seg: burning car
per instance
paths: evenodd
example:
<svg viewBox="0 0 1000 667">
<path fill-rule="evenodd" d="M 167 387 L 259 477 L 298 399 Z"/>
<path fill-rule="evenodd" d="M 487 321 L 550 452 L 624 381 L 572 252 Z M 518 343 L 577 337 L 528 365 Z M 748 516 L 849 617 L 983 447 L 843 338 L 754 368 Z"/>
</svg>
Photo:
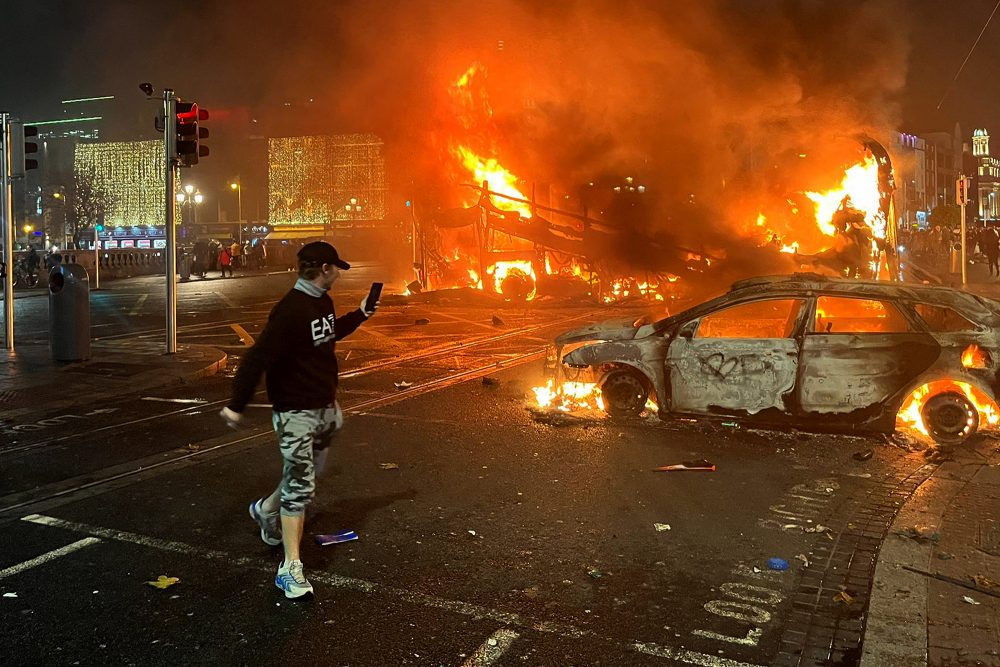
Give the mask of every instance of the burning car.
<svg viewBox="0 0 1000 667">
<path fill-rule="evenodd" d="M 663 415 L 734 418 L 768 427 L 793 426 L 807 431 L 892 433 L 898 425 L 919 430 L 940 444 L 958 444 L 975 434 L 981 424 L 998 422 L 996 394 L 1000 387 L 1000 302 L 945 287 L 895 283 L 842 280 L 809 273 L 740 280 L 724 295 L 655 322 L 607 322 L 568 332 L 556 338 L 556 392 L 562 380 L 597 383 L 605 410 L 613 415 L 639 413 L 652 398 Z"/>
</svg>

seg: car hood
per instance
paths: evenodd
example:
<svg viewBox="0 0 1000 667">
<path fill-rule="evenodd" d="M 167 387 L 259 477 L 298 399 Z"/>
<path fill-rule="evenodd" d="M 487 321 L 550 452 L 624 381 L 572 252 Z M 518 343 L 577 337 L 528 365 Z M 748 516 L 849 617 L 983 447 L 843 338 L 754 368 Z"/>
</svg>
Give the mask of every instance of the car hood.
<svg viewBox="0 0 1000 667">
<path fill-rule="evenodd" d="M 615 319 L 597 323 L 563 333 L 557 337 L 555 341 L 557 345 L 564 345 L 570 343 L 591 340 L 611 341 L 618 340 L 631 340 L 635 338 L 639 329 L 634 326 L 634 318 L 628 319 Z"/>
</svg>

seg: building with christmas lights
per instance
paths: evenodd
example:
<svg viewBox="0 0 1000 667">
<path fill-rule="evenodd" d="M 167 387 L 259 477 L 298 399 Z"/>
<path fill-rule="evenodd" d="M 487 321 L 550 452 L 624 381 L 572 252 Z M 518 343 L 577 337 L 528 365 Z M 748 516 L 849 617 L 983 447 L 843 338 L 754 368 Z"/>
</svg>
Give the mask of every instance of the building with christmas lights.
<svg viewBox="0 0 1000 667">
<path fill-rule="evenodd" d="M 106 247 L 157 247 L 158 243 L 145 243 L 146 239 L 163 238 L 165 180 L 161 140 L 77 144 L 75 152 L 74 169 L 78 193 L 86 191 L 93 201 L 78 203 L 93 208 L 105 227 Z"/>
<path fill-rule="evenodd" d="M 386 191 L 383 141 L 377 136 L 372 134 L 347 134 L 272 138 L 268 140 L 268 184 L 269 220 L 272 225 L 322 225 L 327 229 L 360 226 L 384 219 L 386 214 Z"/>
</svg>

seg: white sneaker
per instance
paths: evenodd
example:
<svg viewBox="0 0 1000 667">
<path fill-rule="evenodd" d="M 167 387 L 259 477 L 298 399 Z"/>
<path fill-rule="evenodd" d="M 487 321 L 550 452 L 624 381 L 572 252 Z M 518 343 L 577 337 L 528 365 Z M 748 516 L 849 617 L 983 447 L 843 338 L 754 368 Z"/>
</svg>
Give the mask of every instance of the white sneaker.
<svg viewBox="0 0 1000 667">
<path fill-rule="evenodd" d="M 292 560 L 287 565 L 283 562 L 280 564 L 275 578 L 275 585 L 284 591 L 286 598 L 293 599 L 302 597 L 313 593 L 313 587 L 304 575 L 303 564 L 300 560 Z"/>
<path fill-rule="evenodd" d="M 282 535 L 280 521 L 278 515 L 268 515 L 264 513 L 262 507 L 263 499 L 260 499 L 250 504 L 249 509 L 250 516 L 257 522 L 260 528 L 260 534 L 263 542 L 271 546 L 275 546 L 282 543 Z"/>
</svg>

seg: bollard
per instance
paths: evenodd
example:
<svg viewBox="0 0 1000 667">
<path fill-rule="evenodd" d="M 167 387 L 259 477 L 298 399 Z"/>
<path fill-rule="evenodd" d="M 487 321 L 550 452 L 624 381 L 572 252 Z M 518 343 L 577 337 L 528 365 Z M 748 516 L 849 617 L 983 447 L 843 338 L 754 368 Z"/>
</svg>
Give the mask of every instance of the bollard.
<svg viewBox="0 0 1000 667">
<path fill-rule="evenodd" d="M 90 324 L 89 277 L 85 269 L 77 264 L 62 264 L 52 268 L 49 274 L 49 333 L 50 349 L 53 359 L 60 361 L 76 361 L 90 358 Z"/>
</svg>

